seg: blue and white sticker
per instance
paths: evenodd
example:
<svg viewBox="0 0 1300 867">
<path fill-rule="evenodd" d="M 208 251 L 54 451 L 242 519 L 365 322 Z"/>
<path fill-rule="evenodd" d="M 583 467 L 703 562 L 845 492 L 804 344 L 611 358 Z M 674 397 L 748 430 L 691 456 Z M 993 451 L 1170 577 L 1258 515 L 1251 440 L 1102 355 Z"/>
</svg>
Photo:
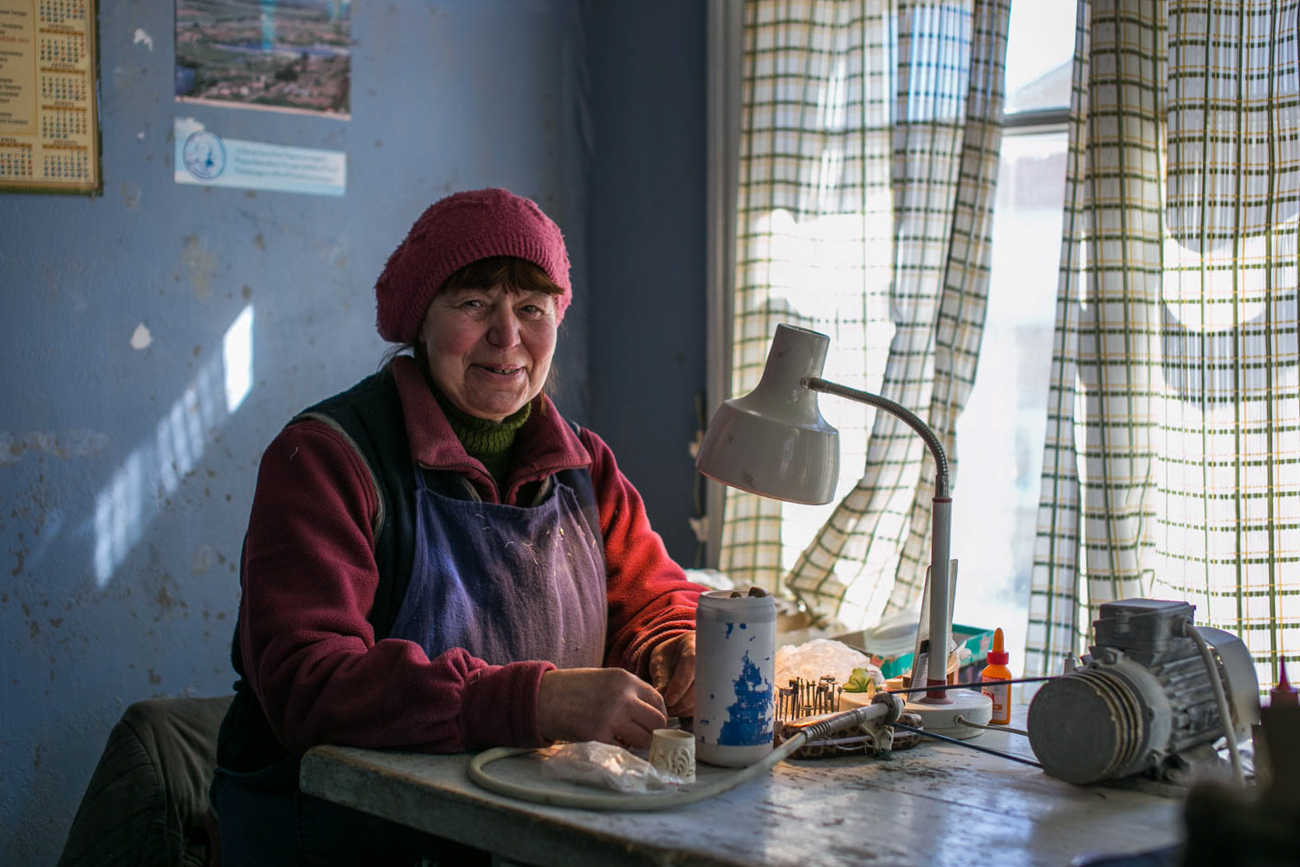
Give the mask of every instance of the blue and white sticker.
<svg viewBox="0 0 1300 867">
<path fill-rule="evenodd" d="M 276 191 L 317 195 L 344 196 L 346 191 L 346 152 L 278 145 L 224 138 L 209 130 L 193 118 L 174 118 L 175 153 L 174 164 L 174 183 Z"/>
<path fill-rule="evenodd" d="M 183 164 L 188 172 L 195 178 L 202 181 L 210 181 L 220 176 L 224 169 L 226 160 L 225 146 L 219 137 L 205 130 L 201 130 L 190 134 L 186 140 L 182 152 Z"/>
</svg>

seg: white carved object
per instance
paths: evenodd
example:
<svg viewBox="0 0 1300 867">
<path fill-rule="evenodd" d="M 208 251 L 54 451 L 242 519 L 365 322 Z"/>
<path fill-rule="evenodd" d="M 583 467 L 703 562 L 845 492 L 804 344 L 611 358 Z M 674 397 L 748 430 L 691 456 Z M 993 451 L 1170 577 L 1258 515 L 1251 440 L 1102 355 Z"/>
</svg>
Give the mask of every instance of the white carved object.
<svg viewBox="0 0 1300 867">
<path fill-rule="evenodd" d="M 658 770 L 675 776 L 687 783 L 695 782 L 695 739 L 693 734 L 677 729 L 664 728 L 653 731 L 648 761 Z"/>
</svg>

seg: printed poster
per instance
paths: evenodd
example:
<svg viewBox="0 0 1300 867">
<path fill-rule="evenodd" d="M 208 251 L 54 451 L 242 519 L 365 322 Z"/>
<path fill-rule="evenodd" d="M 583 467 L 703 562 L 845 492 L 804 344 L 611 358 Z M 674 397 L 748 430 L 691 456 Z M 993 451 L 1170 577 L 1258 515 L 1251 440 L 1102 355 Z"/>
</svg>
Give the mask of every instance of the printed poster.
<svg viewBox="0 0 1300 867">
<path fill-rule="evenodd" d="M 350 113 L 351 0 L 175 0 L 175 100 L 296 113 L 320 114 L 348 120 Z"/>
</svg>

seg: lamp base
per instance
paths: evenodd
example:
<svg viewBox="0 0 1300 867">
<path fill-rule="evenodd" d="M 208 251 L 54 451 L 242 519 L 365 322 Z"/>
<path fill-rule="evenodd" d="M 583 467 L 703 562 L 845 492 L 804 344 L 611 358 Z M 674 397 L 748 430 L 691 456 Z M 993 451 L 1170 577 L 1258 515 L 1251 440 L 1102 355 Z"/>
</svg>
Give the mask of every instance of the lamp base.
<svg viewBox="0 0 1300 867">
<path fill-rule="evenodd" d="M 958 717 L 969 722 L 981 725 L 989 725 L 992 715 L 992 699 L 982 693 L 963 689 L 951 689 L 944 692 L 948 702 L 944 704 L 930 704 L 923 700 L 909 701 L 905 704 L 905 712 L 920 715 L 923 729 L 937 734 L 960 739 L 971 739 L 983 733 L 983 729 L 965 725 L 958 721 Z"/>
</svg>

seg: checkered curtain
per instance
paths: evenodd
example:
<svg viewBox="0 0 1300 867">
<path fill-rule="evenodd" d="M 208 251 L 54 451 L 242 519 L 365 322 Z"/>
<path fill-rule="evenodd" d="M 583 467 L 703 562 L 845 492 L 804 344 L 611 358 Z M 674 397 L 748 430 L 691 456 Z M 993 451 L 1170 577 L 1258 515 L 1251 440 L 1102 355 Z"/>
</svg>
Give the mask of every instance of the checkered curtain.
<svg viewBox="0 0 1300 867">
<path fill-rule="evenodd" d="M 1278 659 L 1300 660 L 1300 352 L 1297 347 L 1297 212 L 1300 207 L 1300 90 L 1297 86 L 1297 0 L 1084 0 L 1079 7 L 1058 307 L 1026 665 L 1031 674 L 1057 671 L 1063 654 L 1085 648 L 1100 602 L 1134 596 L 1184 600 L 1196 604 L 1196 621 L 1241 635 L 1257 663 L 1261 682 L 1276 682 Z"/>
<path fill-rule="evenodd" d="M 787 323 L 824 332 L 832 339 L 824 378 L 895 399 L 928 421 L 953 455 L 955 425 L 974 378 L 986 305 L 991 212 L 998 161 L 1008 0 L 749 0 L 745 13 L 731 394 L 745 394 L 758 383 L 776 324 Z M 782 585 L 821 619 L 855 626 L 918 600 L 925 571 L 935 467 L 921 439 L 893 416 L 831 397 L 821 398 L 823 413 L 842 432 L 840 502 L 820 509 L 785 504 L 732 490 L 727 492 L 720 568 L 772 590 Z"/>
</svg>

